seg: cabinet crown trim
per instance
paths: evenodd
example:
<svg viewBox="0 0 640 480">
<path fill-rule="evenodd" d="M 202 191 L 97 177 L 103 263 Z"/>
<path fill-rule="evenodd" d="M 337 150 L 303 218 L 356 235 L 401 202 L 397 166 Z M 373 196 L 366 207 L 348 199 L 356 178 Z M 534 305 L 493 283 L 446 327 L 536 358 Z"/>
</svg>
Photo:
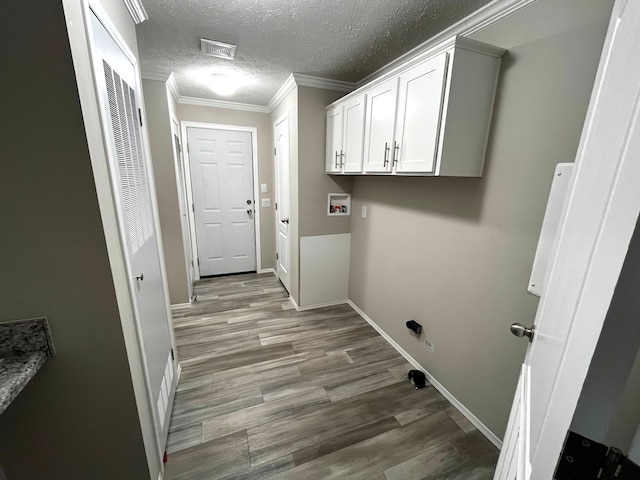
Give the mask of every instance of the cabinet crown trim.
<svg viewBox="0 0 640 480">
<path fill-rule="evenodd" d="M 459 35 L 455 35 L 450 38 L 417 55 L 412 57 L 403 63 L 365 84 L 359 83 L 357 89 L 332 103 L 325 108 L 328 110 L 356 95 L 401 74 L 407 70 L 443 52 L 453 49 L 470 51 L 497 58 L 502 57 L 507 50 L 506 49 L 468 38 Z"/>
</svg>

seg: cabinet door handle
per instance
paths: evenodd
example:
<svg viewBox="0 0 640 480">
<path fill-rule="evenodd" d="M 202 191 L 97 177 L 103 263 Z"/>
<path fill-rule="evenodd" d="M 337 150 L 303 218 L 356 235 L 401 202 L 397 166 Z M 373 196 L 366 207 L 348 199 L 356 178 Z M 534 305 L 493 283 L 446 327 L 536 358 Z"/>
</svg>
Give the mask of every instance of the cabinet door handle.
<svg viewBox="0 0 640 480">
<path fill-rule="evenodd" d="M 394 168 L 398 161 L 398 153 L 400 146 L 398 145 L 400 144 L 395 141 L 394 140 L 394 145 L 393 164 Z"/>
<path fill-rule="evenodd" d="M 338 160 L 339 154 L 337 150 L 335 153 L 335 168 L 339 168 Z"/>
<path fill-rule="evenodd" d="M 341 149 L 340 154 L 341 159 L 340 166 L 343 167 L 345 163 L 344 159 L 345 155 Z"/>
<path fill-rule="evenodd" d="M 388 157 L 389 152 L 390 148 L 387 142 L 385 142 L 385 147 L 384 158 L 383 167 L 386 167 L 389 162 Z"/>
</svg>

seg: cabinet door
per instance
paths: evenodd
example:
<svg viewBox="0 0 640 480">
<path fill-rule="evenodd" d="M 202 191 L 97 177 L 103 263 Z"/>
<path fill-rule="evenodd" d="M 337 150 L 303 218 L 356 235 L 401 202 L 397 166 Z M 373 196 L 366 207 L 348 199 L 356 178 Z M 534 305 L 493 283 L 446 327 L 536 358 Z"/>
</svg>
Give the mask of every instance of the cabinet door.
<svg viewBox="0 0 640 480">
<path fill-rule="evenodd" d="M 326 140 L 326 173 L 341 173 L 342 169 L 341 164 L 342 160 L 341 153 L 342 155 L 343 131 L 343 105 L 339 105 L 327 111 Z"/>
<path fill-rule="evenodd" d="M 366 108 L 365 137 L 365 163 L 364 168 L 365 172 L 390 172 L 392 164 L 391 160 L 396 112 L 398 85 L 398 77 L 386 81 L 366 92 L 367 97 Z"/>
<path fill-rule="evenodd" d="M 396 172 L 431 173 L 435 172 L 438 143 L 442 113 L 443 100 L 445 91 L 448 54 L 446 52 L 434 58 L 412 68 L 400 76 L 396 140 L 392 157 Z"/>
<path fill-rule="evenodd" d="M 344 172 L 355 173 L 362 172 L 364 148 L 365 112 L 365 94 L 362 94 L 345 102 L 344 109 L 344 129 L 343 142 L 344 152 L 343 162 Z"/>
</svg>

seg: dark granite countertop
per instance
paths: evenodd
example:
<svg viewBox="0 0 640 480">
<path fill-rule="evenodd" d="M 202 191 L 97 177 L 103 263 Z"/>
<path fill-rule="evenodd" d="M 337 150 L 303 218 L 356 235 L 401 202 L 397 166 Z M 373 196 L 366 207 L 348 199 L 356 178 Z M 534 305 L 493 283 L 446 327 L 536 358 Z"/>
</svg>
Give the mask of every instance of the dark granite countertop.
<svg viewBox="0 0 640 480">
<path fill-rule="evenodd" d="M 21 320 L 0 323 L 0 415 L 5 410 L 44 364 L 48 358 L 53 356 L 55 352 L 51 338 L 48 322 L 46 318 L 39 318 L 35 319 Z"/>
<path fill-rule="evenodd" d="M 42 352 L 34 352 L 28 354 L 12 357 L 0 358 L 0 414 L 4 411 L 42 366 L 48 358 L 46 354 Z"/>
</svg>

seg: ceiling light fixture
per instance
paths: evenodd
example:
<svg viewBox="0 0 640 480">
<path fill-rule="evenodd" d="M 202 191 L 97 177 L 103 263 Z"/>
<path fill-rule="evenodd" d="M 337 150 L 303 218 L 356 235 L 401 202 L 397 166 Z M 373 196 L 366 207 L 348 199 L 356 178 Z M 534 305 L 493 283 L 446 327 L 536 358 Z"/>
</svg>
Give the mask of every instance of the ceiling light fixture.
<svg viewBox="0 0 640 480">
<path fill-rule="evenodd" d="M 201 52 L 207 55 L 211 56 L 230 60 L 234 60 L 237 47 L 236 45 L 201 38 Z"/>
<path fill-rule="evenodd" d="M 211 75 L 211 82 L 209 85 L 212 90 L 219 95 L 224 96 L 228 96 L 232 95 L 237 91 L 240 82 L 237 79 L 225 74 L 217 73 Z"/>
</svg>

